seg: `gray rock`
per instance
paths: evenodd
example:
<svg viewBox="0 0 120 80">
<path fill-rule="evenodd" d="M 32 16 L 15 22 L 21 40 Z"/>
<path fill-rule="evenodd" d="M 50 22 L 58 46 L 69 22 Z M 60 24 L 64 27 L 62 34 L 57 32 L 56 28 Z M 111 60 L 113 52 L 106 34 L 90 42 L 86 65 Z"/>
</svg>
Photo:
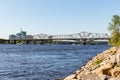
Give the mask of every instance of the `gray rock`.
<svg viewBox="0 0 120 80">
<path fill-rule="evenodd" d="M 120 77 L 120 67 L 117 67 L 113 69 L 112 72 L 111 72 L 113 77 Z"/>
<path fill-rule="evenodd" d="M 87 75 L 83 76 L 83 80 L 101 80 L 101 79 L 98 75 L 92 74 Z"/>
<path fill-rule="evenodd" d="M 70 75 L 63 80 L 73 80 L 76 75 L 74 74 L 72 74 Z"/>
<path fill-rule="evenodd" d="M 108 80 L 120 80 L 120 76 L 118 79 L 118 77 L 116 78 L 111 78 Z"/>
<path fill-rule="evenodd" d="M 105 80 L 106 79 L 106 75 L 103 75 L 99 76 L 101 80 Z"/>
</svg>

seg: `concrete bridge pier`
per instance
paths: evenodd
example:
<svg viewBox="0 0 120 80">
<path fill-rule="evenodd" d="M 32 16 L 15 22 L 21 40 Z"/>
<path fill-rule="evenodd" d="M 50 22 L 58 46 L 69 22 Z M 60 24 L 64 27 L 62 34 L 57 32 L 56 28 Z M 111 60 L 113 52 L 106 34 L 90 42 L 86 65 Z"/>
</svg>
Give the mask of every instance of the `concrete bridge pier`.
<svg viewBox="0 0 120 80">
<path fill-rule="evenodd" d="M 26 40 L 25 44 L 30 44 L 31 41 L 30 40 Z"/>
<path fill-rule="evenodd" d="M 9 44 L 16 44 L 16 40 L 7 40 L 6 43 Z"/>
<path fill-rule="evenodd" d="M 34 41 L 30 40 L 26 40 L 25 44 L 34 44 Z"/>
<path fill-rule="evenodd" d="M 87 43 L 87 39 L 83 39 L 81 40 L 83 45 L 86 45 Z"/>
<path fill-rule="evenodd" d="M 16 40 L 14 40 L 13 44 L 16 44 Z"/>
<path fill-rule="evenodd" d="M 5 42 L 5 43 L 10 44 L 10 41 L 8 40 L 6 41 Z"/>
</svg>

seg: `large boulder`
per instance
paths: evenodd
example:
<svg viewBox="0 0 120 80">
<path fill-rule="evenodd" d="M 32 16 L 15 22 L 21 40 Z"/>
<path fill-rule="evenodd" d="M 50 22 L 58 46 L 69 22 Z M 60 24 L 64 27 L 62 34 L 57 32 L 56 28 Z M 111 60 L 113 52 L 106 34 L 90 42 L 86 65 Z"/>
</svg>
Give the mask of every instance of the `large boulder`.
<svg viewBox="0 0 120 80">
<path fill-rule="evenodd" d="M 120 80 L 120 77 L 115 77 L 117 78 L 111 78 L 107 80 Z"/>
<path fill-rule="evenodd" d="M 113 65 L 109 63 L 107 64 L 102 66 L 91 72 L 94 74 L 103 75 L 109 75 L 109 73 L 108 73 L 110 69 L 111 69 Z"/>
<path fill-rule="evenodd" d="M 112 76 L 115 77 L 120 77 L 120 67 L 118 67 L 114 68 L 111 72 Z"/>
<path fill-rule="evenodd" d="M 91 74 L 83 76 L 83 79 L 81 80 L 101 80 L 101 79 L 98 75 L 94 74 Z"/>
<path fill-rule="evenodd" d="M 72 74 L 70 75 L 63 80 L 74 80 L 74 79 L 76 75 L 74 74 Z"/>
</svg>

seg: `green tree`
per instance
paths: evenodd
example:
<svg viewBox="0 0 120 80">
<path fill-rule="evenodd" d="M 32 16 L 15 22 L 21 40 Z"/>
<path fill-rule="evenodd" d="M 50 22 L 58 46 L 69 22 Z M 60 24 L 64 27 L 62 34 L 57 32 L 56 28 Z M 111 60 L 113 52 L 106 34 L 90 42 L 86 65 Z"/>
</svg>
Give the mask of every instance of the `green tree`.
<svg viewBox="0 0 120 80">
<path fill-rule="evenodd" d="M 110 23 L 109 24 L 108 30 L 111 31 L 111 36 L 109 42 L 110 44 L 118 46 L 119 44 L 120 46 L 120 16 L 116 15 L 113 15 L 112 22 Z"/>
</svg>

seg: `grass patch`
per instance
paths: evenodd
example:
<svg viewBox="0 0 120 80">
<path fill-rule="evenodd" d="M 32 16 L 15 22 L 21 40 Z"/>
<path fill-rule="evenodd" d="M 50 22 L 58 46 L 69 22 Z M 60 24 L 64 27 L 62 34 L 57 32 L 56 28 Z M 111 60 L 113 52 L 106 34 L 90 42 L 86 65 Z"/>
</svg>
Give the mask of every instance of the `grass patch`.
<svg viewBox="0 0 120 80">
<path fill-rule="evenodd" d="M 103 59 L 102 58 L 98 58 L 94 63 L 95 66 L 101 63 L 102 61 L 103 63 Z"/>
</svg>

